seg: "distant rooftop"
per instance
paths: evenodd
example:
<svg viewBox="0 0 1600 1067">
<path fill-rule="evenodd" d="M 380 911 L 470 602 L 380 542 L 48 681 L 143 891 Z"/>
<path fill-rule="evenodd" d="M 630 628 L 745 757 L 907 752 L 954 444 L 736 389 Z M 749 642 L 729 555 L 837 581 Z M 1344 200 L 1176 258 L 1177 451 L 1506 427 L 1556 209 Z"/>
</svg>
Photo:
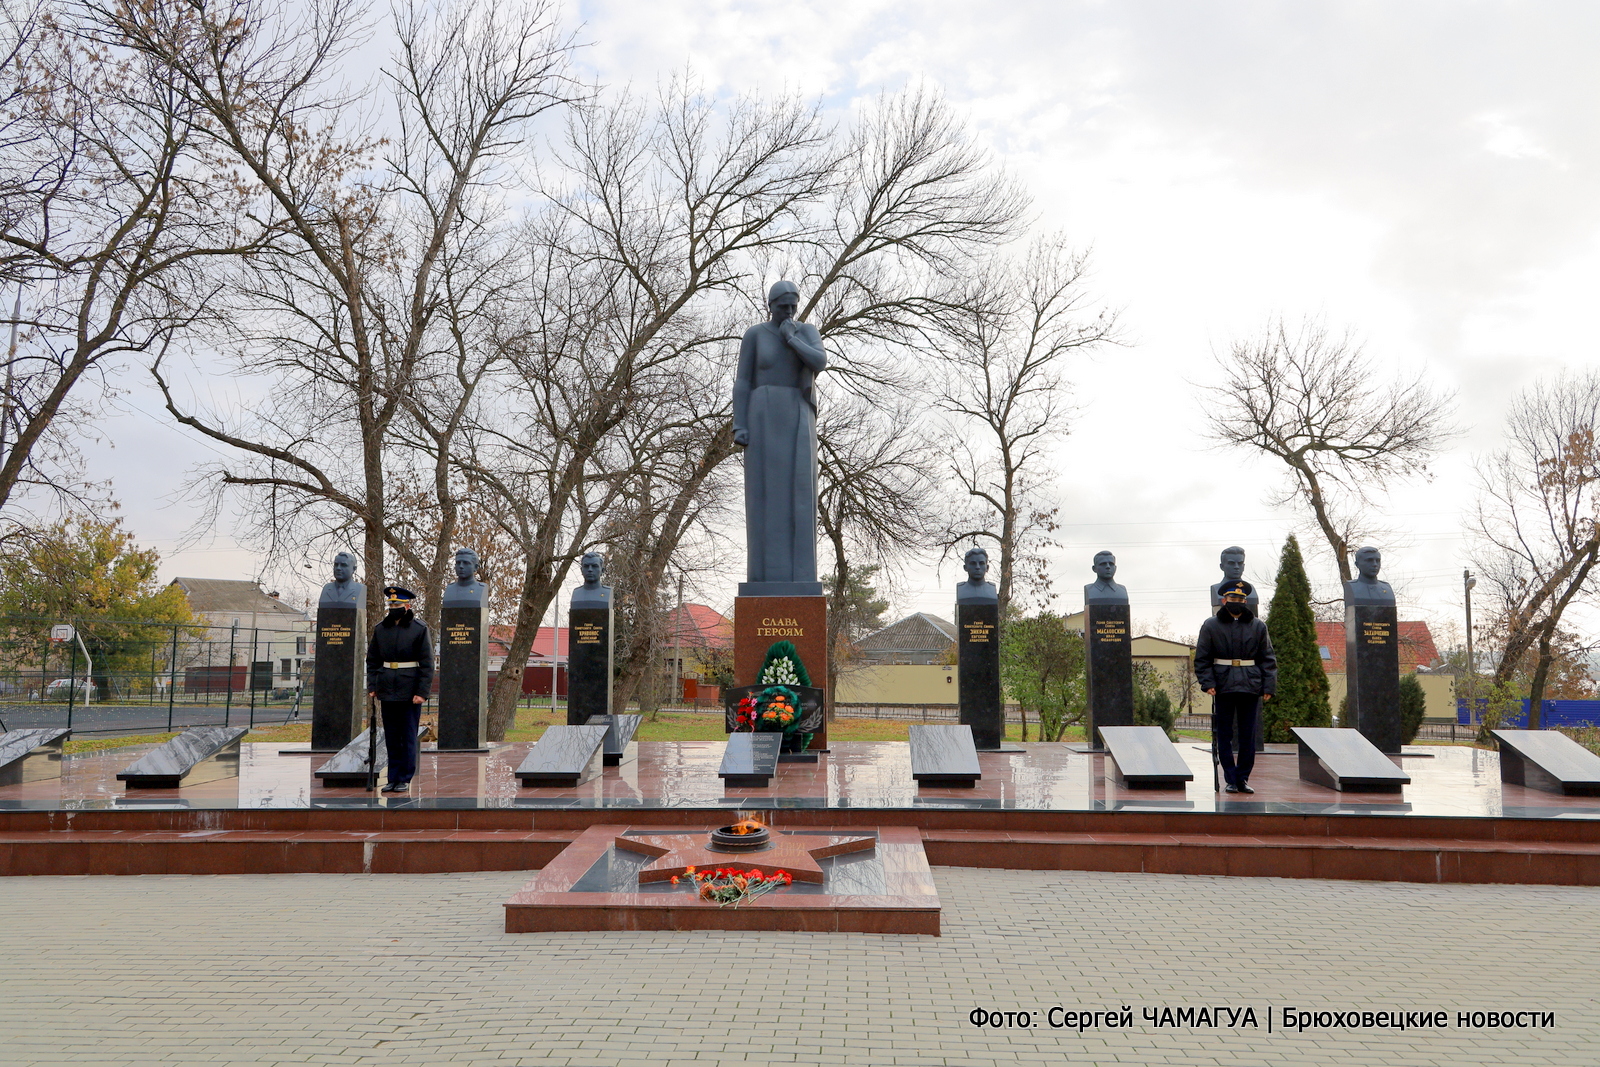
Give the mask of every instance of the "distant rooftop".
<svg viewBox="0 0 1600 1067">
<path fill-rule="evenodd" d="M 918 612 L 864 637 L 856 645 L 865 653 L 889 654 L 894 653 L 942 653 L 956 640 L 957 630 L 953 623 L 937 616 Z"/>
<path fill-rule="evenodd" d="M 241 614 L 276 615 L 297 619 L 306 619 L 306 614 L 277 597 L 271 596 L 255 581 L 178 577 L 171 582 L 184 592 L 192 611 L 203 614 L 236 612 Z"/>
<path fill-rule="evenodd" d="M 1399 621 L 1398 627 L 1399 665 L 1402 673 L 1409 673 L 1421 668 L 1431 667 L 1440 659 L 1433 637 L 1427 623 L 1422 621 Z M 1331 675 L 1345 672 L 1345 623 L 1331 622 L 1316 622 L 1319 651 L 1325 671 Z"/>
</svg>

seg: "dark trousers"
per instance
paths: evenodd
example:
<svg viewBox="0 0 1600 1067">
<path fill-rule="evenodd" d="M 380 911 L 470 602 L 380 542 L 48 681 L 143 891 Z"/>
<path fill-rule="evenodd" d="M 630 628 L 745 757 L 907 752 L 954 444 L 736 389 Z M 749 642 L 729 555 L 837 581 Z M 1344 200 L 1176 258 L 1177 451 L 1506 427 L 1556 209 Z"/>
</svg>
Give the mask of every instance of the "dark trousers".
<svg viewBox="0 0 1600 1067">
<path fill-rule="evenodd" d="M 408 700 L 401 702 L 382 701 L 381 706 L 382 723 L 388 760 L 388 781 L 392 783 L 408 783 L 416 773 L 419 754 L 417 734 L 422 706 Z"/>
<path fill-rule="evenodd" d="M 1253 767 L 1256 755 L 1255 746 L 1256 726 L 1260 697 L 1254 694 L 1242 693 L 1216 694 L 1214 699 L 1213 724 L 1217 755 L 1226 782 L 1236 784 L 1247 781 Z M 1236 768 L 1233 749 L 1236 736 L 1240 742 Z"/>
</svg>

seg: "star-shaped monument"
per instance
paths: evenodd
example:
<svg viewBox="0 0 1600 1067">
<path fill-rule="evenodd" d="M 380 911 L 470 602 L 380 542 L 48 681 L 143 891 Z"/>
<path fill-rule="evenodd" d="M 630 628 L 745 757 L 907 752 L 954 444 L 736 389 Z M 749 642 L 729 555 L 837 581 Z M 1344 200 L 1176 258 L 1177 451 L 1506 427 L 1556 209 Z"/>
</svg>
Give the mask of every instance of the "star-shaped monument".
<svg viewBox="0 0 1600 1067">
<path fill-rule="evenodd" d="M 638 874 L 640 882 L 665 881 L 682 874 L 691 866 L 701 869 L 731 867 L 741 870 L 760 870 L 764 875 L 786 870 L 795 880 L 822 884 L 825 876 L 816 860 L 846 853 L 873 850 L 876 838 L 840 835 L 795 835 L 772 832 L 771 845 L 759 851 L 743 852 L 722 851 L 710 847 L 710 830 L 700 833 L 640 836 L 617 836 L 614 842 L 616 847 L 658 858 Z"/>
</svg>

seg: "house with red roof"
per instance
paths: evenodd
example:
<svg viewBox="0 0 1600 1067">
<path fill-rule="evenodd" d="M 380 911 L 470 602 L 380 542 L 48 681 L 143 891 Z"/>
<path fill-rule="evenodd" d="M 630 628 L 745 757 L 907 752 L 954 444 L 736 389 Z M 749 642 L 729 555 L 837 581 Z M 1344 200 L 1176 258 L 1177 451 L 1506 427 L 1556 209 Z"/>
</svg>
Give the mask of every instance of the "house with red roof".
<svg viewBox="0 0 1600 1067">
<path fill-rule="evenodd" d="M 1427 698 L 1427 716 L 1444 718 L 1452 717 L 1454 706 L 1454 679 L 1448 675 L 1427 673 L 1442 661 L 1428 624 L 1421 621 L 1398 621 L 1399 666 L 1401 675 L 1417 673 Z M 1319 652 L 1330 683 L 1330 701 L 1336 717 L 1339 705 L 1346 692 L 1346 647 L 1344 622 L 1320 621 L 1316 623 Z"/>
</svg>

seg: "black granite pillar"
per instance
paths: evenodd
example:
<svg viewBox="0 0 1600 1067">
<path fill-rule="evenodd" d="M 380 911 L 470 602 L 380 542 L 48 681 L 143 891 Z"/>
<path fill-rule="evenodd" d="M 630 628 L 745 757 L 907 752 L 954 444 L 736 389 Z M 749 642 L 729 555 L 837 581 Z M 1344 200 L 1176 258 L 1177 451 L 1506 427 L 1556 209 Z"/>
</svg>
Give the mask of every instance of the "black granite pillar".
<svg viewBox="0 0 1600 1067">
<path fill-rule="evenodd" d="M 1346 606 L 1346 674 L 1349 717 L 1358 729 L 1373 745 L 1386 754 L 1398 754 L 1401 750 L 1401 724 L 1399 698 L 1399 656 L 1397 608 L 1392 604 L 1357 604 Z"/>
<path fill-rule="evenodd" d="M 343 747 L 365 727 L 365 653 L 368 636 L 364 603 L 324 603 L 318 606 L 316 627 L 314 687 L 312 705 L 312 751 L 335 752 Z"/>
<path fill-rule="evenodd" d="M 441 637 L 438 664 L 438 747 L 441 751 L 483 749 L 486 743 L 487 687 L 487 625 L 484 606 L 480 603 L 443 606 L 441 610 Z"/>
<path fill-rule="evenodd" d="M 1088 603 L 1085 608 L 1085 630 L 1087 673 L 1087 704 L 1089 720 L 1085 736 L 1089 743 L 1098 746 L 1103 742 L 1096 732 L 1103 727 L 1134 726 L 1133 695 L 1133 665 L 1130 628 L 1130 606 L 1126 603 Z"/>
<path fill-rule="evenodd" d="M 568 681 L 568 725 L 584 725 L 591 715 L 612 715 L 613 653 L 613 609 L 608 605 L 604 607 L 572 607 L 569 612 Z"/>
<path fill-rule="evenodd" d="M 959 722 L 971 727 L 975 746 L 979 750 L 998 750 L 1004 738 L 1004 709 L 1001 696 L 999 658 L 998 604 L 981 603 L 957 603 L 956 610 L 959 687 Z"/>
</svg>

